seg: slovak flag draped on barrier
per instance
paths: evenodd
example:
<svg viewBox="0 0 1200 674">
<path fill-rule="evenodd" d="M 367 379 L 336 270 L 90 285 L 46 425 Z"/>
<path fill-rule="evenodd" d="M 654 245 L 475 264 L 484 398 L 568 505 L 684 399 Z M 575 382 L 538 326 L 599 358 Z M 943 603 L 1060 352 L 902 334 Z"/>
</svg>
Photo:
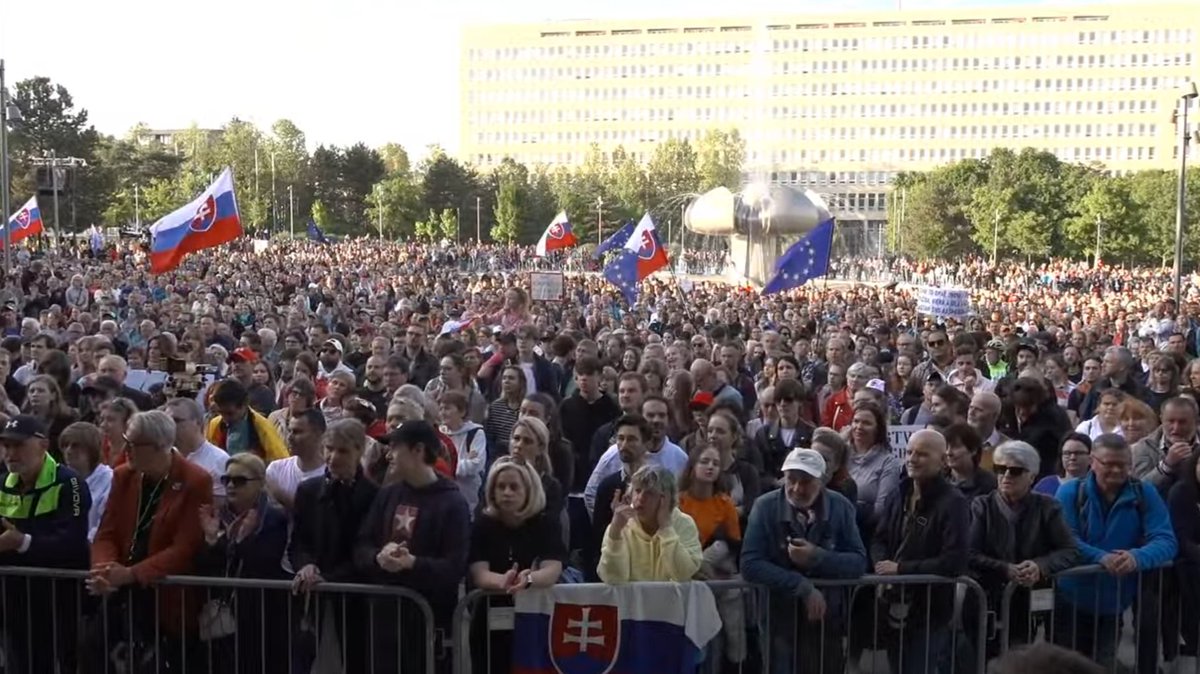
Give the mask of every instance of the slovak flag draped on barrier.
<svg viewBox="0 0 1200 674">
<path fill-rule="evenodd" d="M 572 230 L 572 228 L 565 211 L 560 211 L 551 222 L 537 243 L 536 248 L 536 256 L 541 257 L 546 256 L 548 252 L 572 247 L 577 245 L 578 241 Z"/>
<path fill-rule="evenodd" d="M 15 244 L 29 237 L 42 233 L 43 229 L 43 222 L 37 202 L 36 196 L 34 196 L 9 218 L 8 223 L 10 243 Z M 0 248 L 4 245 L 3 236 L 0 236 Z"/>
<path fill-rule="evenodd" d="M 163 273 L 177 267 L 188 253 L 218 246 L 241 236 L 243 231 L 235 197 L 231 170 L 227 167 L 210 187 L 195 200 L 162 218 L 151 227 L 151 268 L 153 273 Z"/>
<path fill-rule="evenodd" d="M 696 671 L 705 646 L 720 631 L 721 623 L 712 591 L 703 582 L 684 583 L 638 583 L 618 585 L 562 584 L 546 589 L 517 593 L 515 605 L 512 674 L 682 674 Z"/>
</svg>

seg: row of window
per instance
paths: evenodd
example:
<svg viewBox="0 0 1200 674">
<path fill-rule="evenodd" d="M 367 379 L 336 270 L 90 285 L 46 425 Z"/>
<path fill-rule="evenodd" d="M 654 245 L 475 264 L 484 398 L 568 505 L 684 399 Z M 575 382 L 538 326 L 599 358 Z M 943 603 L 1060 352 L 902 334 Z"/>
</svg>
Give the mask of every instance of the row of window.
<svg viewBox="0 0 1200 674">
<path fill-rule="evenodd" d="M 1052 124 L 948 125 L 877 127 L 796 127 L 769 129 L 749 129 L 745 135 L 748 144 L 791 142 L 868 142 L 875 144 L 912 140 L 963 140 L 986 143 L 999 139 L 1125 138 L 1155 138 L 1159 127 L 1153 123 L 1127 124 L 1078 124 Z M 587 130 L 529 131 L 503 130 L 475 133 L 475 143 L 480 144 L 522 144 L 592 142 L 608 144 L 632 144 L 652 142 L 664 132 L 660 129 L 592 129 Z M 702 137 L 704 130 L 688 130 L 684 138 L 695 139 Z"/>
<path fill-rule="evenodd" d="M 689 41 L 644 42 L 640 44 L 584 44 L 545 46 L 515 46 L 492 48 L 472 48 L 468 50 L 468 61 L 537 60 L 552 58 L 641 58 L 661 56 L 688 56 L 714 54 L 758 53 L 765 50 L 774 53 L 897 50 L 915 49 L 1054 48 L 1076 45 L 1112 45 L 1161 44 L 1196 45 L 1195 31 L 1191 29 L 1172 29 L 1050 32 L 1028 31 L 999 33 L 966 29 L 949 35 L 902 35 L 859 38 L 764 39 L 762 31 L 738 31 L 745 39 L 716 41 L 699 37 L 694 33 L 707 31 L 687 31 L 693 35 Z"/>
<path fill-rule="evenodd" d="M 985 147 L 955 148 L 881 148 L 792 149 L 768 151 L 750 150 L 747 154 L 747 166 L 823 165 L 833 162 L 894 166 L 912 163 L 925 167 L 968 159 L 985 159 L 995 147 L 991 144 Z M 1157 155 L 1155 146 L 1121 147 L 1104 146 L 1044 148 L 1064 161 L 1073 162 L 1154 161 Z M 573 165 L 583 162 L 587 155 L 586 151 L 549 152 L 532 149 L 510 147 L 493 153 L 477 152 L 474 156 L 477 164 L 489 166 L 507 156 L 526 164 Z M 642 142 L 653 143 L 662 142 L 671 137 L 687 137 L 686 133 L 658 132 L 645 137 Z M 630 155 L 640 162 L 646 162 L 650 153 L 630 151 Z M 600 142 L 595 139 L 584 139 L 571 144 L 576 147 L 586 148 L 587 142 Z M 877 171 L 854 172 L 858 175 Z"/>
<path fill-rule="evenodd" d="M 510 88 L 469 92 L 468 100 L 471 105 L 488 105 L 518 103 L 548 103 L 651 99 L 719 99 L 723 100 L 777 98 L 851 96 L 901 96 L 905 95 L 1004 94 L 1100 93 L 1126 91 L 1144 92 L 1150 97 L 1167 98 L 1178 92 L 1190 80 L 1186 75 L 1170 77 L 1073 78 L 1051 78 L 988 80 L 946 80 L 942 79 L 838 82 L 814 82 L 810 80 L 759 86 L 749 83 L 739 84 L 642 87 L 576 88 L 547 86 L 525 89 Z"/>
<path fill-rule="evenodd" d="M 1020 103 L 979 102 L 965 103 L 909 103 L 803 106 L 774 106 L 768 109 L 713 107 L 650 108 L 644 107 L 594 108 L 567 110 L 542 109 L 474 111 L 467 114 L 468 124 L 474 127 L 525 124 L 603 123 L 661 121 L 708 121 L 731 122 L 807 119 L 834 120 L 828 127 L 852 124 L 859 120 L 879 118 L 925 118 L 936 115 L 941 118 L 971 117 L 974 121 L 983 116 L 1028 118 L 1032 116 L 1143 113 L 1157 114 L 1160 103 L 1146 100 L 1109 100 L 1096 101 L 1036 101 Z M 1152 135 L 1155 131 L 1134 130 L 1130 124 L 1129 135 Z M 1116 135 L 1126 135 L 1126 124 L 1118 124 L 1115 128 Z"/>
<path fill-rule="evenodd" d="M 997 71 L 1061 69 L 1089 69 L 1145 68 L 1167 66 L 1189 66 L 1192 61 L 1192 52 L 1188 51 L 1089 55 L 964 57 L 948 58 L 832 60 L 797 60 L 775 61 L 770 64 L 770 74 L 776 76 L 824 74 L 859 74 L 913 72 L 942 74 L 953 71 Z M 753 75 L 757 66 L 752 63 L 690 62 L 630 65 L 584 66 L 571 65 L 532 67 L 502 67 L 469 69 L 467 77 L 470 82 L 511 82 L 559 80 L 627 79 L 686 77 L 737 77 Z"/>
</svg>

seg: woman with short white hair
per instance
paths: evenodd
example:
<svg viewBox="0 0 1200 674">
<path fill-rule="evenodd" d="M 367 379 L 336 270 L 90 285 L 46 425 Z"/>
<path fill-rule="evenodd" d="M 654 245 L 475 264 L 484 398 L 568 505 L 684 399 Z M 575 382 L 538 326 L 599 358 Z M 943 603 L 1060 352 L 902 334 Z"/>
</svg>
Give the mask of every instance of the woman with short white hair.
<svg viewBox="0 0 1200 674">
<path fill-rule="evenodd" d="M 639 469 L 630 480 L 629 497 L 624 499 L 620 489 L 615 493 L 612 503 L 612 520 L 604 535 L 598 572 L 600 579 L 610 584 L 644 581 L 687 582 L 700 570 L 703 556 L 697 526 L 692 518 L 678 509 L 678 489 L 674 473 L 662 466 L 646 465 Z"/>
<path fill-rule="evenodd" d="M 1004 588 L 1011 581 L 1019 587 L 1012 597 L 1014 619 L 1005 627 L 1012 643 L 1018 645 L 1030 642 L 1030 589 L 1075 564 L 1078 558 L 1078 547 L 1064 518 L 1061 506 L 1054 498 L 1031 491 L 1040 468 L 1040 455 L 1034 447 L 1024 441 L 1009 441 L 996 448 L 993 454 L 993 470 L 998 479 L 998 489 L 992 493 L 976 497 L 971 504 L 971 522 L 969 540 L 969 568 L 987 594 L 990 609 L 998 611 Z M 994 639 L 987 643 L 989 657 L 999 652 L 999 641 Z M 964 607 L 963 616 L 967 622 L 978 613 Z M 967 625 L 967 635 L 976 634 L 974 625 Z"/>
</svg>

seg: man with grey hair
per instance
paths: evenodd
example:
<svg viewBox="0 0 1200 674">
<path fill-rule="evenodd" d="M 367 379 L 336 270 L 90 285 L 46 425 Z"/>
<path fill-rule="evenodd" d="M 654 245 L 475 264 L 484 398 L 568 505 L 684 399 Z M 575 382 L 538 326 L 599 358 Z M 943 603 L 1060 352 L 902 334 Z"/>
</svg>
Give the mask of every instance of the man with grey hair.
<svg viewBox="0 0 1200 674">
<path fill-rule="evenodd" d="M 1138 399 L 1145 399 L 1144 390 L 1134 375 L 1134 358 L 1132 352 L 1125 347 L 1113 346 L 1105 350 L 1102 362 L 1101 378 L 1093 385 L 1081 404 L 1079 411 L 1079 419 L 1085 421 L 1091 419 L 1099 406 L 1101 392 L 1109 388 L 1116 388 L 1128 395 Z"/>
<path fill-rule="evenodd" d="M 193 399 L 176 397 L 169 400 L 165 408 L 175 425 L 175 446 L 181 455 L 207 471 L 213 479 L 213 489 L 214 503 L 220 505 L 224 500 L 226 494 L 224 485 L 220 481 L 230 457 L 223 449 L 211 443 L 205 438 L 204 413 L 199 402 Z"/>
<path fill-rule="evenodd" d="M 711 361 L 699 357 L 691 363 L 690 370 L 697 392 L 706 391 L 713 395 L 714 403 L 724 401 L 734 404 L 739 411 L 744 411 L 744 403 L 742 394 L 736 389 L 724 382 L 718 377 L 716 368 Z"/>
<path fill-rule="evenodd" d="M 1200 410 L 1195 399 L 1189 395 L 1181 395 L 1168 399 L 1163 403 L 1160 414 L 1162 424 L 1154 432 L 1133 445 L 1133 475 L 1157 487 L 1164 497 L 1185 471 L 1181 470 L 1190 458 L 1200 453 L 1200 438 L 1197 433 L 1200 422 Z"/>
<path fill-rule="evenodd" d="M 627 498 L 619 491 L 614 494 L 611 504 L 613 513 L 612 520 L 604 534 L 597 574 L 604 583 L 614 584 L 643 581 L 684 582 L 691 580 L 701 566 L 702 550 L 695 521 L 677 508 L 678 490 L 674 473 L 666 467 L 647 464 L 638 469 L 630 480 L 629 494 Z"/>
<path fill-rule="evenodd" d="M 121 608 L 119 616 L 110 618 L 132 622 L 143 634 L 154 633 L 158 618 L 155 590 L 143 589 L 166 576 L 188 574 L 205 541 L 200 522 L 201 508 L 212 508 L 212 480 L 208 472 L 188 461 L 173 449 L 176 430 L 171 415 L 157 410 L 132 415 L 126 431 L 128 462 L 115 470 L 107 508 L 91 550 L 92 568 L 86 584 L 92 595 L 106 596 L 125 588 L 130 588 L 129 602 L 109 602 Z M 181 619 L 179 602 L 164 602 L 161 617 L 165 624 Z"/>
<path fill-rule="evenodd" d="M 149 395 L 126 385 L 128 373 L 128 365 L 126 360 L 119 355 L 112 354 L 102 357 L 97 364 L 97 371 L 92 375 L 88 375 L 85 379 L 91 378 L 89 381 L 99 377 L 108 377 L 120 385 L 119 391 L 115 392 L 118 397 L 124 397 L 133 401 L 140 411 L 147 411 L 153 409 L 154 405 Z"/>
<path fill-rule="evenodd" d="M 871 544 L 871 554 L 876 575 L 933 574 L 952 578 L 960 575 L 968 568 L 968 506 L 964 496 L 945 479 L 947 441 L 937 430 L 921 429 L 909 437 L 906 460 L 907 477 L 889 497 Z M 884 598 L 890 620 L 901 625 L 886 645 L 890 669 L 894 672 L 925 672 L 936 667 L 950 647 L 950 624 L 954 610 L 954 589 L 950 584 L 905 592 L 902 588 L 891 589 Z"/>
<path fill-rule="evenodd" d="M 270 328 L 263 327 L 257 331 L 261 344 L 260 353 L 262 354 L 262 358 L 273 365 L 277 363 L 282 352 L 276 331 Z"/>
</svg>

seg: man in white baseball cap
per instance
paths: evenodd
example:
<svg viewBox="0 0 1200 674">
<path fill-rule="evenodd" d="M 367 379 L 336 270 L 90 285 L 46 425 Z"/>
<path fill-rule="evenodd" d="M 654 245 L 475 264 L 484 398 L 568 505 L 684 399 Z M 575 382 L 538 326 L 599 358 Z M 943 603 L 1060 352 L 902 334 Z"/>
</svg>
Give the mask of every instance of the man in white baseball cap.
<svg viewBox="0 0 1200 674">
<path fill-rule="evenodd" d="M 825 488 L 826 463 L 820 452 L 807 448 L 793 449 L 782 462 L 783 486 L 756 499 L 747 523 L 742 550 L 742 574 L 747 581 L 770 588 L 772 673 L 832 674 L 844 671 L 845 653 L 841 637 L 850 613 L 847 589 L 833 586 L 822 591 L 813 585 L 813 578 L 857 578 L 867 571 L 867 553 L 858 530 L 855 505 L 841 495 Z"/>
</svg>

